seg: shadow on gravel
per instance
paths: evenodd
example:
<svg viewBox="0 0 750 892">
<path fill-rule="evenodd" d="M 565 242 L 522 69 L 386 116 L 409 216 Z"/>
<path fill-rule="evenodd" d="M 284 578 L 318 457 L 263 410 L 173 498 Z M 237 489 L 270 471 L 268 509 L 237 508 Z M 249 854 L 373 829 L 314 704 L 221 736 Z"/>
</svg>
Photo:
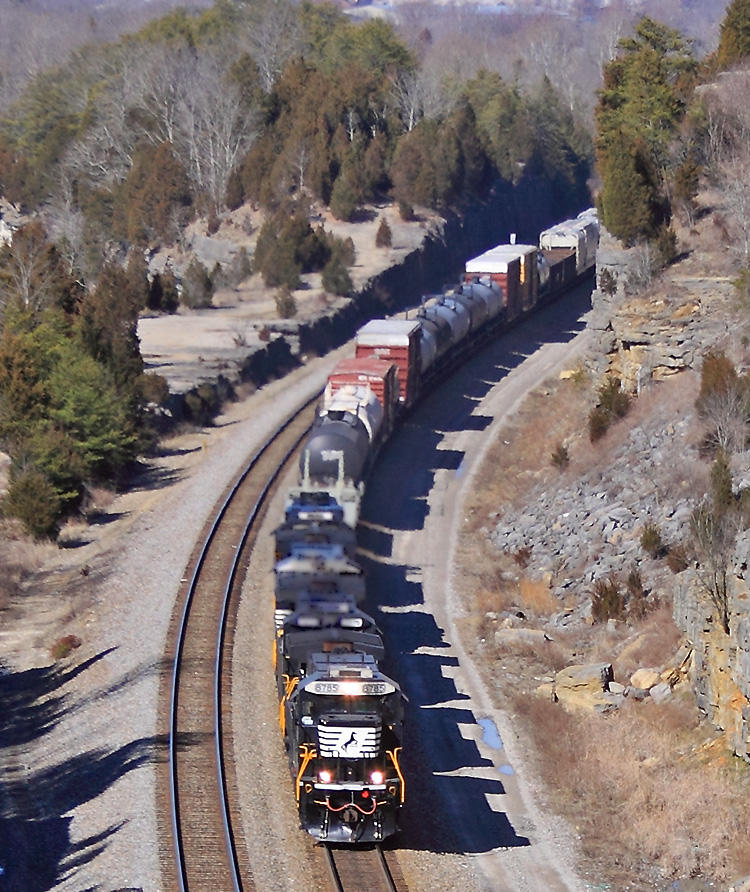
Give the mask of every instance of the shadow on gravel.
<svg viewBox="0 0 750 892">
<path fill-rule="evenodd" d="M 140 465 L 138 469 L 130 479 L 128 486 L 128 490 L 132 492 L 139 492 L 164 488 L 172 484 L 177 482 L 183 478 L 185 473 L 154 466 Z"/>
<path fill-rule="evenodd" d="M 402 830 L 394 845 L 438 852 L 483 853 L 502 847 L 529 846 L 529 839 L 517 834 L 502 809 L 503 777 L 491 760 L 482 756 L 475 741 L 482 736 L 467 696 L 457 690 L 453 678 L 458 660 L 444 652 L 451 645 L 424 604 L 420 567 L 394 562 L 394 535 L 423 529 L 428 510 L 427 500 L 439 468 L 461 474 L 464 452 L 440 448 L 444 431 L 484 431 L 493 419 L 470 413 L 491 388 L 544 343 L 569 341 L 584 327 L 579 317 L 589 308 L 589 294 L 582 290 L 513 329 L 470 360 L 434 393 L 428 396 L 397 431 L 374 469 L 363 505 L 359 541 L 368 581 L 368 607 L 383 631 L 386 645 L 385 671 L 399 682 L 408 698 L 407 733 L 403 757 L 407 795 L 401 822 Z"/>
<path fill-rule="evenodd" d="M 71 811 L 98 796 L 125 774 L 144 765 L 166 758 L 167 742 L 164 736 L 142 737 L 118 748 L 96 747 L 42 768 L 33 768 L 29 744 L 49 734 L 61 720 L 94 701 L 116 694 L 146 676 L 162 670 L 161 664 L 146 665 L 123 675 L 109 686 L 95 690 L 81 698 L 74 698 L 63 690 L 67 683 L 96 664 L 115 649 L 111 648 L 68 669 L 56 665 L 0 675 L 0 702 L 4 703 L 0 717 L 0 750 L 5 768 L 0 780 L 0 892 L 42 892 L 71 877 L 106 847 L 108 839 L 122 827 L 122 823 L 112 824 L 94 836 L 73 843 L 70 837 Z"/>
<path fill-rule="evenodd" d="M 545 343 L 569 342 L 586 326 L 580 318 L 590 306 L 590 291 L 584 287 L 572 293 L 562 301 L 544 308 L 536 315 L 516 326 L 466 361 L 462 367 L 425 398 L 399 427 L 377 462 L 368 487 L 363 507 L 363 517 L 368 523 L 396 531 L 423 529 L 428 510 L 427 497 L 434 483 L 434 471 L 440 469 L 460 471 L 463 453 L 439 448 L 444 433 L 450 431 L 484 431 L 493 420 L 484 415 L 472 415 L 473 410 L 492 388 Z M 404 468 L 405 456 L 409 465 L 407 474 Z"/>
</svg>

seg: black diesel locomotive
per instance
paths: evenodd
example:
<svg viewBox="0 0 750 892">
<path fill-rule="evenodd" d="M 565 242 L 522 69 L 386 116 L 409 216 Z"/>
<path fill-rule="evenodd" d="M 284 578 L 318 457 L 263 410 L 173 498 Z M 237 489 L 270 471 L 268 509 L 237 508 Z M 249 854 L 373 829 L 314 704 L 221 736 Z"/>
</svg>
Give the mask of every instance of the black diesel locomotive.
<svg viewBox="0 0 750 892">
<path fill-rule="evenodd" d="M 329 377 L 314 426 L 301 454 L 299 485 L 288 492 L 285 521 L 276 531 L 274 658 L 279 699 L 279 719 L 291 768 L 302 828 L 322 842 L 356 844 L 383 840 L 395 832 L 406 791 L 400 763 L 403 734 L 404 698 L 397 683 L 380 671 L 385 646 L 374 620 L 360 609 L 365 595 L 365 578 L 356 558 L 356 529 L 366 476 L 381 445 L 386 442 L 400 414 L 413 405 L 426 385 L 508 323 L 565 290 L 593 269 L 599 233 L 593 208 L 542 233 L 538 245 L 501 244 L 466 262 L 465 279 L 456 289 L 428 299 L 412 317 L 372 320 L 357 332 L 355 358 L 338 363 Z"/>
</svg>

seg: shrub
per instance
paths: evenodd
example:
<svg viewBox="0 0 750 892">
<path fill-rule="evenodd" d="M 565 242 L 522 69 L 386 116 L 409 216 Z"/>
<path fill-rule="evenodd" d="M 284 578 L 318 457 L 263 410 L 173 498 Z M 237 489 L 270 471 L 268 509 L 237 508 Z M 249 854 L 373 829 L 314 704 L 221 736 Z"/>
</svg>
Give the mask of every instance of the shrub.
<svg viewBox="0 0 750 892">
<path fill-rule="evenodd" d="M 81 640 L 75 635 L 70 634 L 62 637 L 55 642 L 50 649 L 50 655 L 52 659 L 56 661 L 65 658 L 70 654 L 72 650 L 77 649 L 81 644 Z"/>
<path fill-rule="evenodd" d="M 207 222 L 207 234 L 210 236 L 216 234 L 220 228 L 221 222 L 217 215 L 215 211 L 211 211 L 208 217 Z"/>
<path fill-rule="evenodd" d="M 174 274 L 168 269 L 162 274 L 156 273 L 153 277 L 149 289 L 147 303 L 148 309 L 158 312 L 173 313 L 177 310 L 179 303 L 179 295 Z"/>
<path fill-rule="evenodd" d="M 552 453 L 551 456 L 551 464 L 561 470 L 565 469 L 569 465 L 570 459 L 568 449 L 564 444 L 560 443 Z"/>
<path fill-rule="evenodd" d="M 62 508 L 61 500 L 58 493 L 42 471 L 32 467 L 13 475 L 6 495 L 2 503 L 4 515 L 18 518 L 34 538 L 55 537 Z"/>
<path fill-rule="evenodd" d="M 613 377 L 607 379 L 601 386 L 598 393 L 599 397 L 599 405 L 614 418 L 622 418 L 628 413 L 631 403 L 631 398 L 626 392 L 622 390 L 620 379 Z"/>
<path fill-rule="evenodd" d="M 664 552 L 664 546 L 660 532 L 657 526 L 651 522 L 647 522 L 643 528 L 640 539 L 640 544 L 642 549 L 653 558 L 659 558 Z"/>
<path fill-rule="evenodd" d="M 277 312 L 280 318 L 285 319 L 293 318 L 297 313 L 297 305 L 293 294 L 290 289 L 286 287 L 282 287 L 276 293 L 274 298 Z"/>
<path fill-rule="evenodd" d="M 606 266 L 601 272 L 599 276 L 599 288 L 604 294 L 611 297 L 617 292 L 617 278 Z"/>
<path fill-rule="evenodd" d="M 726 393 L 736 386 L 739 378 L 733 363 L 722 351 L 717 350 L 705 354 L 701 369 L 701 379 L 699 395 L 696 403 L 696 407 L 700 415 L 704 415 L 706 403 L 712 395 Z"/>
<path fill-rule="evenodd" d="M 386 247 L 388 248 L 392 246 L 392 231 L 385 217 L 381 217 L 380 223 L 376 234 L 375 245 L 380 248 Z"/>
<path fill-rule="evenodd" d="M 204 426 L 210 424 L 220 408 L 220 400 L 214 388 L 208 384 L 202 384 L 185 394 L 185 408 L 188 418 L 197 425 Z"/>
<path fill-rule="evenodd" d="M 674 262 L 677 256 L 677 241 L 675 231 L 669 226 L 662 226 L 659 231 L 655 243 L 655 259 L 658 267 L 662 268 Z"/>
<path fill-rule="evenodd" d="M 625 600 L 615 576 L 611 575 L 608 577 L 595 580 L 591 600 L 591 610 L 592 618 L 595 623 L 603 623 L 610 619 L 618 619 L 624 616 Z"/>
<path fill-rule="evenodd" d="M 241 175 L 235 168 L 228 177 L 225 194 L 225 204 L 229 210 L 235 210 L 243 204 L 245 199 Z"/>
<path fill-rule="evenodd" d="M 229 267 L 227 276 L 229 284 L 234 287 L 238 285 L 252 274 L 252 266 L 245 246 L 241 248 L 233 258 Z"/>
<path fill-rule="evenodd" d="M 628 618 L 634 620 L 639 620 L 643 619 L 648 611 L 647 594 L 643 584 L 642 576 L 638 567 L 634 565 L 628 573 L 626 580 L 626 586 L 628 597 Z"/>
<path fill-rule="evenodd" d="M 617 377 L 606 378 L 604 383 L 598 389 L 598 405 L 590 412 L 588 421 L 589 429 L 589 438 L 592 443 L 597 441 L 605 434 L 612 422 L 625 416 L 630 409 L 631 401 L 629 394 L 622 390 L 620 381 Z"/>
<path fill-rule="evenodd" d="M 610 425 L 610 417 L 608 413 L 600 407 L 595 407 L 590 413 L 588 419 L 589 436 L 590 442 L 594 443 L 603 437 Z"/>
<path fill-rule="evenodd" d="M 667 551 L 667 565 L 672 572 L 677 574 L 685 570 L 689 565 L 689 559 L 687 550 L 684 545 L 677 544 L 669 547 Z"/>
<path fill-rule="evenodd" d="M 720 449 L 715 460 L 712 465 L 710 474 L 712 503 L 715 514 L 722 514 L 735 507 L 735 500 L 732 488 L 732 479 L 731 470 L 726 453 Z"/>
<path fill-rule="evenodd" d="M 145 403 L 153 403 L 159 405 L 163 405 L 169 395 L 169 388 L 167 380 L 162 376 L 155 373 L 144 373 L 136 381 L 136 385 Z"/>
<path fill-rule="evenodd" d="M 532 552 L 531 546 L 523 546 L 513 553 L 513 559 L 518 566 L 525 569 L 528 566 Z"/>
</svg>

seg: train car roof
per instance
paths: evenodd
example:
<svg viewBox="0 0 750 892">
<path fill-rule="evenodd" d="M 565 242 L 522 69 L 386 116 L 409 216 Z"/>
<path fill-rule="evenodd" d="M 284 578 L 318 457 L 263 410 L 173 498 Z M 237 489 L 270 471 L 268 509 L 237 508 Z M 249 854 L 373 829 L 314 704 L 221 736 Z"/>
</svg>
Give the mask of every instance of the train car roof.
<svg viewBox="0 0 750 892">
<path fill-rule="evenodd" d="M 332 370 L 329 375 L 329 379 L 341 375 L 363 374 L 370 377 L 375 376 L 382 378 L 386 376 L 390 370 L 395 365 L 392 361 L 370 356 L 372 357 L 349 358 L 340 360 Z"/>
<path fill-rule="evenodd" d="M 502 244 L 494 247 L 474 258 L 468 259 L 464 267 L 467 273 L 504 273 L 508 271 L 508 264 L 530 253 L 535 253 L 540 249 L 535 245 L 513 244 Z"/>
<path fill-rule="evenodd" d="M 417 320 L 393 319 L 377 319 L 370 321 L 360 328 L 356 335 L 356 343 L 366 345 L 409 345 L 415 333 L 421 327 Z"/>
</svg>

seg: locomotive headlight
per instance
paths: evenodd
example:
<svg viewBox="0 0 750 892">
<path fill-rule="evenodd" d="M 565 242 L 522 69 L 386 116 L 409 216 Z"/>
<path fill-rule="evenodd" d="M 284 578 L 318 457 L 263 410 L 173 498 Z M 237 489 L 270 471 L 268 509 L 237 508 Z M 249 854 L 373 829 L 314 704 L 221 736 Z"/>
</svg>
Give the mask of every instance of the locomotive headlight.
<svg viewBox="0 0 750 892">
<path fill-rule="evenodd" d="M 340 685 L 340 692 L 345 695 L 351 696 L 355 696 L 361 693 L 361 684 L 356 682 L 342 682 Z"/>
<path fill-rule="evenodd" d="M 321 769 L 318 774 L 318 777 L 321 783 L 328 784 L 333 780 L 333 772 L 329 769 Z"/>
<path fill-rule="evenodd" d="M 378 785 L 382 784 L 384 780 L 385 776 L 384 772 L 380 770 L 376 770 L 371 773 L 370 778 L 371 783 Z"/>
</svg>

